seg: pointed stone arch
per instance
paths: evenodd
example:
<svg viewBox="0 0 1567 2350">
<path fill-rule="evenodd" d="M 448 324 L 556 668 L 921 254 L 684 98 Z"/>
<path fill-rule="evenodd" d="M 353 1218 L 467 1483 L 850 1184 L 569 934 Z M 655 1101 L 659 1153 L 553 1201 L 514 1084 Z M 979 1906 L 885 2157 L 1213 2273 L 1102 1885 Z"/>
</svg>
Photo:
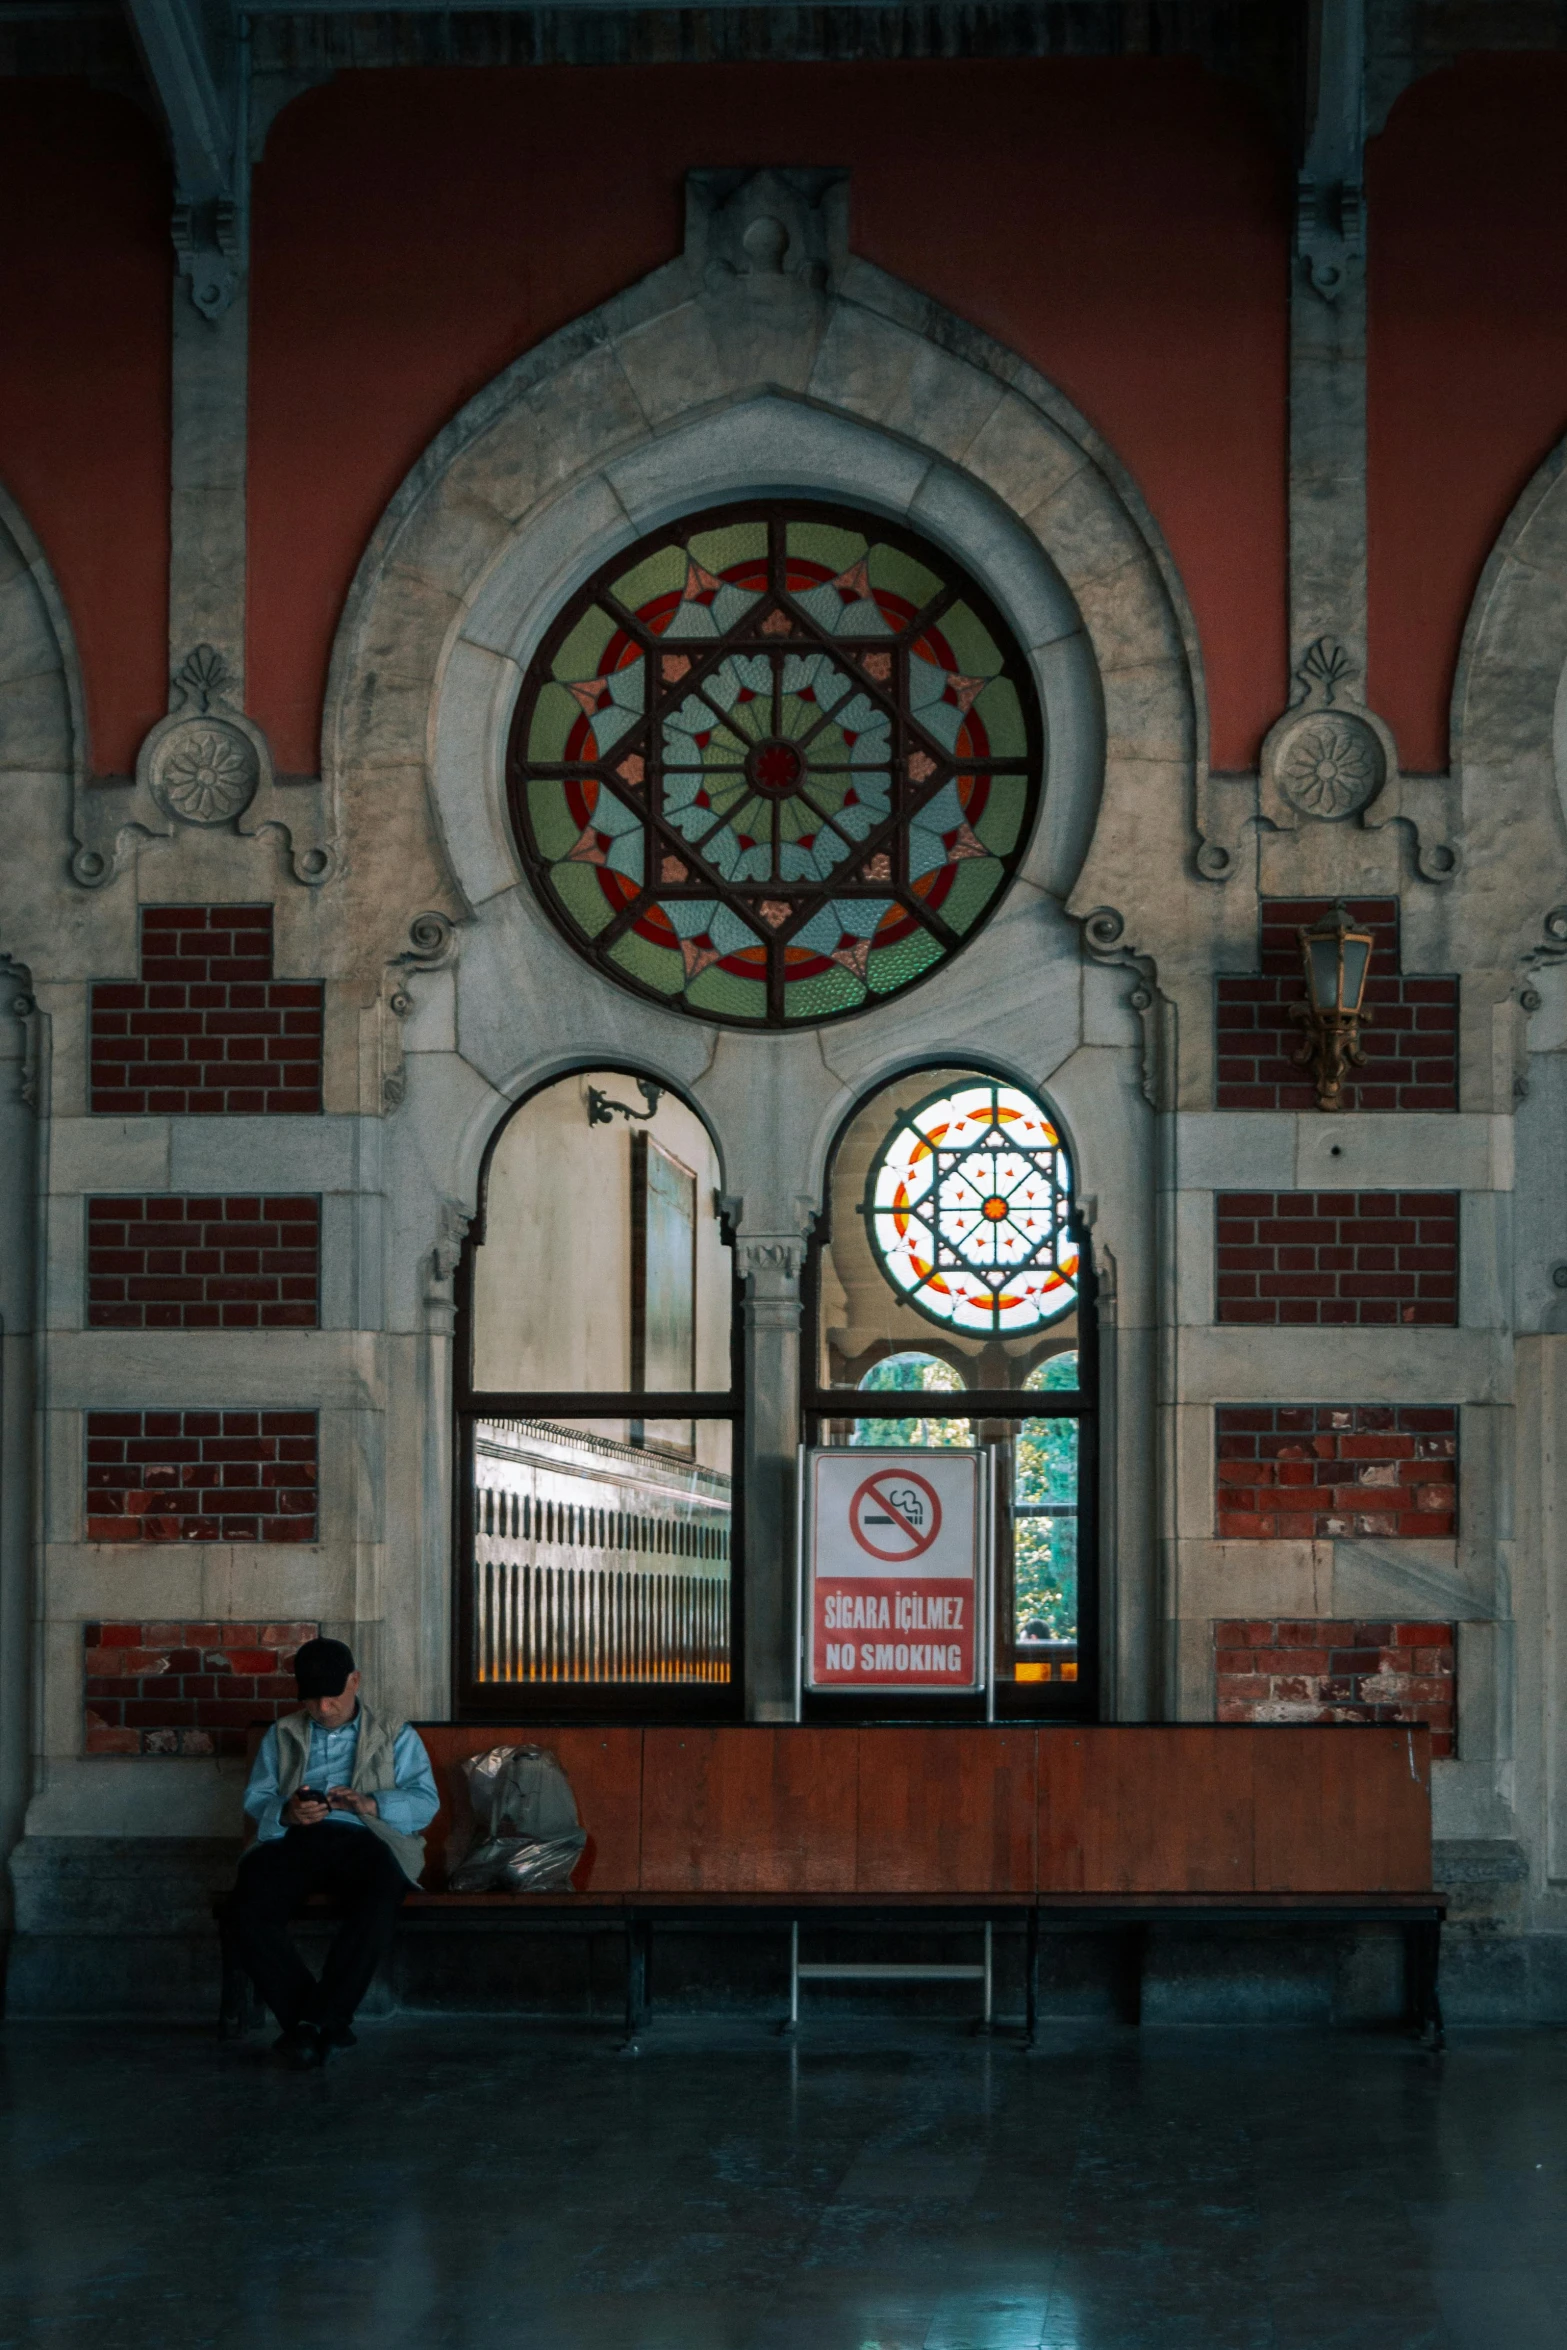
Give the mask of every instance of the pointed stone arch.
<svg viewBox="0 0 1567 2350">
<path fill-rule="evenodd" d="M 921 294 L 847 252 L 840 174 L 693 174 L 684 255 L 523 356 L 474 399 L 432 443 L 388 507 L 359 568 L 336 639 L 323 717 L 323 766 L 365 910 L 405 896 L 374 873 L 378 838 L 429 848 L 420 897 L 443 881 L 459 917 L 522 885 L 500 789 L 505 727 L 532 646 L 559 600 L 623 543 L 681 511 L 731 495 L 813 492 L 876 509 L 946 545 L 984 579 L 1029 653 L 1048 727 L 1044 816 L 1021 879 L 1063 903 L 1126 902 L 1156 860 L 1178 872 L 1191 853 L 1194 779 L 1207 757 L 1204 697 L 1195 626 L 1168 553 L 1132 481 L 1083 418 L 1030 366 Z"/>
<path fill-rule="evenodd" d="M 26 775 L 64 775 L 75 785 L 88 771 L 87 730 L 79 660 L 63 597 L 41 546 L 18 505 L 0 485 L 0 776 L 7 781 Z"/>
<path fill-rule="evenodd" d="M 1515 503 L 1482 572 L 1469 613 L 1456 669 L 1451 708 L 1451 765 L 1460 796 L 1464 870 L 1456 889 L 1466 962 L 1510 972 L 1542 946 L 1559 956 L 1567 937 L 1558 907 L 1567 890 L 1567 440 L 1549 453 Z"/>
<path fill-rule="evenodd" d="M 1204 694 L 1195 630 L 1175 569 L 1132 481 L 1088 424 L 1035 369 L 923 295 L 849 253 L 841 173 L 692 174 L 684 254 L 514 362 L 439 434 L 393 498 L 360 564 L 335 642 L 323 722 L 322 768 L 345 868 L 324 894 L 372 990 L 417 912 L 439 907 L 458 927 L 399 1100 L 400 1224 L 424 1232 L 441 1202 L 471 1213 L 484 1143 L 508 1105 L 550 1069 L 637 1065 L 688 1093 L 721 1139 L 758 1370 L 746 1373 L 748 1708 L 764 1719 L 785 1704 L 791 1599 L 782 1546 L 798 1431 L 799 1262 L 843 1105 L 901 1067 L 992 1054 L 1010 1036 L 1021 1081 L 1051 1090 L 1083 1144 L 1099 1249 L 1134 1317 L 1151 1293 L 1154 1231 L 1137 973 L 1085 972 L 1081 918 L 1096 908 L 1168 907 L 1192 870 L 1196 781 L 1207 763 Z M 568 946 L 525 877 L 506 815 L 504 764 L 509 726 L 531 654 L 567 598 L 626 545 L 678 515 L 739 499 L 795 494 L 868 510 L 950 550 L 999 607 L 1030 664 L 1045 724 L 1045 792 L 1033 840 L 987 926 L 925 983 L 819 1032 L 730 1033 L 623 991 Z M 1107 1369 L 1106 1425 L 1123 1557 L 1105 1613 L 1106 1685 L 1114 1711 L 1147 1711 L 1155 1675 L 1152 1502 L 1142 1458 L 1150 1357 L 1136 1340 Z"/>
</svg>

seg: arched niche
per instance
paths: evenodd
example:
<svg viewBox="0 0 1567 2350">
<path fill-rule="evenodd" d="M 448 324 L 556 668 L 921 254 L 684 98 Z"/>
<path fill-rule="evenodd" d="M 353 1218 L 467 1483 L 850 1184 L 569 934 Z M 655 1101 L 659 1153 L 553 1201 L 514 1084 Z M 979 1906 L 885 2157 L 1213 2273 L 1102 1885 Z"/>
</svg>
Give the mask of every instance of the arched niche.
<svg viewBox="0 0 1567 2350">
<path fill-rule="evenodd" d="M 453 1563 L 456 1703 L 475 1716 L 544 1705 L 570 1712 L 732 1706 L 740 1612 L 734 1605 L 736 1431 L 744 1403 L 734 1378 L 734 1273 L 716 1144 L 703 1118 L 679 1093 L 633 1070 L 588 1066 L 552 1078 L 515 1104 L 492 1134 L 457 1283 L 457 1536 Z"/>
<path fill-rule="evenodd" d="M 994 1498 L 994 1707 L 1001 1718 L 1091 1718 L 1098 1705 L 1102 1661 L 1098 1554 L 1100 1385 L 1097 1296 L 1092 1243 L 1080 1201 L 1075 1147 L 1062 1115 L 1048 1095 L 976 1056 L 961 1064 L 912 1066 L 860 1095 L 837 1129 L 806 1271 L 804 1400 L 807 1441 L 836 1448 L 980 1447 Z M 813 1701 L 831 1719 L 831 1694 Z"/>
<path fill-rule="evenodd" d="M 393 1210 L 420 1263 L 436 1220 L 473 1214 L 485 1141 L 507 1105 L 551 1074 L 586 1063 L 638 1067 L 685 1091 L 719 1140 L 732 1202 L 750 1362 L 744 1467 L 748 1709 L 771 1719 L 787 1701 L 792 1600 L 784 1555 L 798 1426 L 799 1267 L 833 1132 L 855 1098 L 901 1066 L 1002 1057 L 1032 1089 L 1045 1086 L 1117 1181 L 1092 1204 L 1121 1298 L 1142 1327 L 1151 1290 L 1151 1174 L 1134 973 L 1084 966 L 1077 915 L 1097 905 L 1135 906 L 1177 886 L 1192 846 L 1193 772 L 1206 753 L 1196 636 L 1174 571 L 1132 483 L 1084 420 L 1031 368 L 904 284 L 850 255 L 808 174 L 769 173 L 719 191 L 678 260 L 521 358 L 451 422 L 404 482 L 368 547 L 337 635 L 324 720 L 323 763 L 346 861 L 342 918 L 364 955 L 395 955 L 414 913 L 438 905 L 456 920 L 455 970 L 407 987 L 443 991 L 446 1047 L 410 1050 L 408 1091 L 393 1120 L 410 1189 Z M 525 880 L 505 809 L 505 745 L 528 661 L 563 603 L 609 559 L 674 515 L 759 496 L 801 496 L 866 509 L 950 552 L 994 600 L 1027 658 L 1044 721 L 1044 805 L 1027 853 L 984 930 L 923 985 L 821 1030 L 739 1034 L 638 999 L 592 968 L 566 943 Z M 1129 1592 L 1106 1604 L 1139 1711 L 1148 1607 Z M 1141 1426 L 1147 1351 L 1134 1339 L 1119 1357 L 1123 1419 Z M 1134 1560 L 1146 1499 L 1134 1462 L 1118 1518 Z M 423 1313 L 412 1270 L 393 1267 L 394 1311 Z"/>
</svg>

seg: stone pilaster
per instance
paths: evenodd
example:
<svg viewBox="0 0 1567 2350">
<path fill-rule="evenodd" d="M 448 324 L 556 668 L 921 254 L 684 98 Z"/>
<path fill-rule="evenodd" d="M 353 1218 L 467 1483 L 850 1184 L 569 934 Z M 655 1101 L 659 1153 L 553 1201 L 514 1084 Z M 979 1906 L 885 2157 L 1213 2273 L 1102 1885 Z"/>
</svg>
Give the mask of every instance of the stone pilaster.
<svg viewBox="0 0 1567 2350">
<path fill-rule="evenodd" d="M 801 1397 L 800 1331 L 803 1242 L 797 1235 L 741 1237 L 736 1244 L 742 1283 L 745 1408 L 741 1476 L 743 1489 L 745 1713 L 753 1721 L 786 1721 L 794 1718 L 797 1643 L 796 1486 Z"/>
<path fill-rule="evenodd" d="M 1308 117 L 1298 184 L 1290 318 L 1290 666 L 1298 676 L 1313 646 L 1324 641 L 1345 655 L 1344 673 L 1364 679 L 1366 664 L 1366 597 L 1365 390 L 1366 300 L 1362 154 L 1365 31 L 1362 0 L 1321 0 L 1313 11 L 1308 66 Z"/>
<path fill-rule="evenodd" d="M 34 1416 L 36 1331 L 35 1290 L 38 1053 L 41 1016 L 34 1007 L 31 973 L 0 953 L 0 1852 L 9 1853 L 18 1840 L 31 1790 L 34 1674 L 32 1647 L 36 1425 Z M 0 1928 L 12 1923 L 10 1882 L 0 1873 Z"/>
<path fill-rule="evenodd" d="M 172 349 L 169 665 L 171 682 L 197 646 L 211 645 L 224 662 L 230 699 L 244 707 L 248 373 L 248 277 L 241 277 L 234 300 L 216 317 L 203 316 L 178 284 L 173 306 Z"/>
</svg>

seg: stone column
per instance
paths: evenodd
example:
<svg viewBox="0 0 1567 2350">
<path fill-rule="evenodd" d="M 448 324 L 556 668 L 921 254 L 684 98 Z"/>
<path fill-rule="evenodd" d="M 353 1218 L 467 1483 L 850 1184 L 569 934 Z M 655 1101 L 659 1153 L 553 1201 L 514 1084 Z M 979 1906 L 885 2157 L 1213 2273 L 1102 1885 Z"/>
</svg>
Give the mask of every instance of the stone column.
<svg viewBox="0 0 1567 2350">
<path fill-rule="evenodd" d="M 793 1720 L 797 1642 L 796 1481 L 801 1405 L 800 1314 L 804 1243 L 796 1234 L 741 1237 L 736 1243 L 742 1286 L 745 1404 L 739 1472 L 743 1497 L 745 1715 L 752 1722 L 780 1722 Z"/>
<path fill-rule="evenodd" d="M 10 1853 L 21 1837 L 32 1781 L 32 1618 L 36 1425 L 34 1410 L 36 1172 L 38 1147 L 36 1054 L 41 1016 L 33 1008 L 28 973 L 0 955 L 0 1856 Z M 10 1877 L 0 1874 L 0 1928 L 11 1924 Z"/>
<path fill-rule="evenodd" d="M 1321 0 L 1312 13 L 1306 136 L 1299 180 L 1291 294 L 1289 526 L 1290 666 L 1309 688 L 1312 672 L 1301 675 L 1315 645 L 1339 648 L 1343 675 L 1364 681 L 1366 664 L 1365 346 L 1366 302 L 1362 180 L 1364 53 L 1363 0 Z"/>
<path fill-rule="evenodd" d="M 246 548 L 246 456 L 248 409 L 248 276 L 241 274 L 233 301 L 218 316 L 203 315 L 188 295 L 183 279 L 176 282 L 172 332 L 171 538 L 168 628 L 171 681 L 198 645 L 210 645 L 221 657 L 227 673 L 227 697 L 244 707 Z"/>
</svg>

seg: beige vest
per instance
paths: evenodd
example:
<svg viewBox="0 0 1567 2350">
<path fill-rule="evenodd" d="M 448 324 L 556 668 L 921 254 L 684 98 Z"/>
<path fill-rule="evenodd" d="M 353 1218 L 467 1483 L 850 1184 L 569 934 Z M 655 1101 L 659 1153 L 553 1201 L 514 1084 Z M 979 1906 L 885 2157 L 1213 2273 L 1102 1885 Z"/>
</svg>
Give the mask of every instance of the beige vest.
<svg viewBox="0 0 1567 2350">
<path fill-rule="evenodd" d="M 355 1793 L 377 1795 L 395 1786 L 394 1748 L 398 1731 L 382 1724 L 361 1698 L 358 1707 L 358 1737 L 351 1783 Z M 304 1709 L 277 1720 L 279 1800 L 285 1804 L 306 1781 L 311 1725 L 309 1714 Z M 361 1815 L 362 1824 L 388 1845 L 406 1875 L 417 1885 L 424 1865 L 423 1837 L 398 1833 L 377 1817 Z"/>
</svg>

